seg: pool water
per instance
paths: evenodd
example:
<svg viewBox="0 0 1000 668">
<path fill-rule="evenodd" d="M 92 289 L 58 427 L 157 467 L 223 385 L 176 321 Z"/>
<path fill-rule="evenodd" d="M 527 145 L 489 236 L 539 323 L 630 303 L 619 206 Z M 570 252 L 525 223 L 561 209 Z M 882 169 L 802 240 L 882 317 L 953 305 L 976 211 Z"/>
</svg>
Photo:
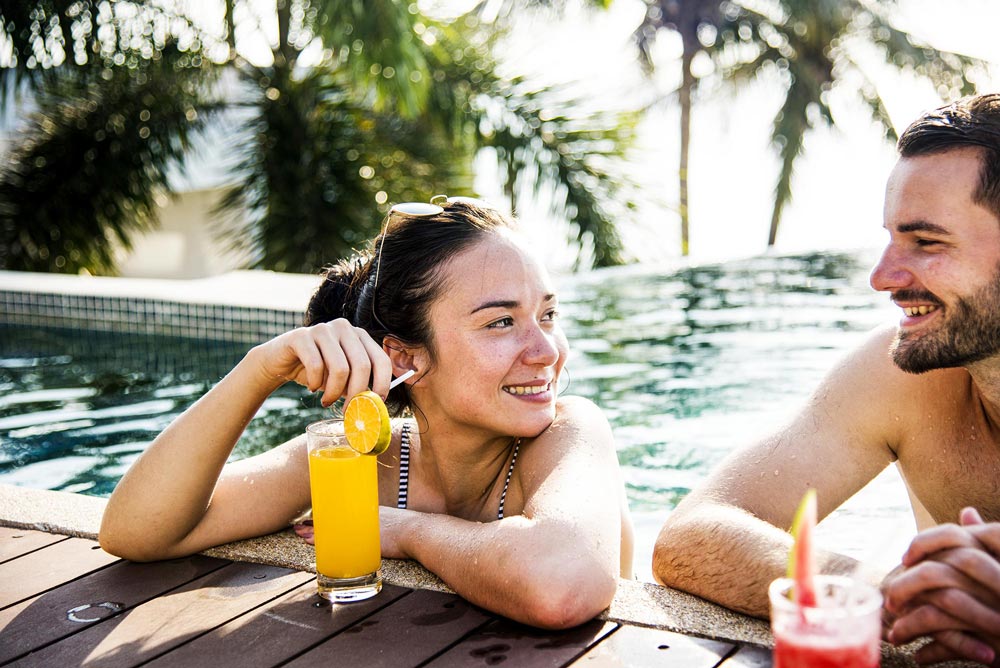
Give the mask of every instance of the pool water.
<svg viewBox="0 0 1000 668">
<path fill-rule="evenodd" d="M 613 427 L 637 529 L 637 574 L 649 580 L 649 558 L 658 528 L 671 510 L 727 453 L 784 422 L 841 355 L 860 342 L 871 328 L 896 318 L 888 299 L 868 288 L 867 275 L 876 255 L 862 252 L 763 257 L 673 270 L 642 266 L 597 271 L 559 278 L 561 320 L 570 340 L 569 383 L 562 391 L 590 398 L 604 409 Z M 176 416 L 219 380 L 245 353 L 245 346 L 218 342 L 67 331 L 0 327 L 0 482 L 106 496 L 144 447 Z M 819 543 L 860 557 L 893 560 L 912 531 L 905 491 L 892 468 L 819 526 Z M 299 434 L 306 424 L 327 414 L 314 395 L 288 384 L 267 400 L 233 455 L 240 459 Z M 872 535 L 893 536 L 873 554 Z"/>
</svg>

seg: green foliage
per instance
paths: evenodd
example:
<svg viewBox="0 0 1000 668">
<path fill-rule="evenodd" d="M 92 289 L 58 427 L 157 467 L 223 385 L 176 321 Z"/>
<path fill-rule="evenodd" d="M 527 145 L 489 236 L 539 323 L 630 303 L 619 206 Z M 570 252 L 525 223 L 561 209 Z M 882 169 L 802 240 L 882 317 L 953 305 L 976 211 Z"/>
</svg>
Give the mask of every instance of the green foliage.
<svg viewBox="0 0 1000 668">
<path fill-rule="evenodd" d="M 122 51 L 127 67 L 84 66 L 50 81 L 35 98 L 38 109 L 20 135 L 20 140 L 8 156 L 0 178 L 0 269 L 109 273 L 115 268 L 112 240 L 128 249 L 135 234 L 149 229 L 155 220 L 156 197 L 166 192 L 167 171 L 189 148 L 191 136 L 201 128 L 215 107 L 204 95 L 205 74 L 198 60 L 169 45 L 150 58 Z"/>
<path fill-rule="evenodd" d="M 251 102 L 257 114 L 245 129 L 251 139 L 243 146 L 243 158 L 237 170 L 238 184 L 228 194 L 221 207 L 237 217 L 226 233 L 235 248 L 256 254 L 252 267 L 310 273 L 359 247 L 380 225 L 378 201 L 428 200 L 434 193 L 427 187 L 430 180 L 447 190 L 468 191 L 471 180 L 450 167 L 450 145 L 441 138 L 441 132 L 421 121 L 378 113 L 352 100 L 350 78 L 318 68 L 302 79 L 269 80 L 266 87 L 257 86 L 257 99 Z M 241 213 L 248 211 L 252 221 L 248 235 Z"/>
<path fill-rule="evenodd" d="M 607 201 L 625 186 L 612 167 L 634 138 L 634 116 L 543 117 L 545 88 L 525 93 L 523 82 L 498 77 L 490 50 L 501 29 L 479 22 L 479 8 L 449 24 L 439 24 L 420 14 L 415 4 L 380 0 L 278 0 L 278 29 L 270 66 L 247 63 L 235 50 L 234 25 L 225 28 L 229 56 L 223 62 L 209 60 L 214 37 L 199 34 L 194 25 L 146 2 L 42 0 L 0 10 L 0 23 L 14 56 L 13 66 L 1 72 L 0 87 L 7 93 L 31 90 L 38 104 L 0 179 L 0 268 L 114 273 L 116 262 L 108 242 L 114 239 L 127 248 L 136 232 L 155 226 L 155 200 L 166 192 L 169 170 L 181 164 L 209 111 L 224 108 L 242 124 L 229 138 L 237 160 L 232 185 L 217 211 L 220 233 L 258 268 L 309 273 L 351 251 L 378 230 L 381 216 L 393 202 L 428 198 L 437 193 L 472 194 L 472 163 L 478 149 L 493 148 L 504 169 L 511 198 L 523 187 L 555 191 L 554 205 L 570 218 L 581 246 L 600 265 L 623 261 L 615 219 L 627 206 L 612 211 Z M 237 73 L 239 94 L 216 106 L 205 96 L 205 88 L 225 68 Z M 246 0 L 227 0 L 225 16 L 231 21 Z"/>
</svg>

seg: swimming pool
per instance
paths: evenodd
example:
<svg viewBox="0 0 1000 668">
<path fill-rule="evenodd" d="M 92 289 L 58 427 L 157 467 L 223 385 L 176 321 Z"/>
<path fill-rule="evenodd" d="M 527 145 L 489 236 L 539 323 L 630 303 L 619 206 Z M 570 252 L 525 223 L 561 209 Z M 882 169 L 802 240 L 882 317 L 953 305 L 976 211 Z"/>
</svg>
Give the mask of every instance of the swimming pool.
<svg viewBox="0 0 1000 668">
<path fill-rule="evenodd" d="M 578 274 L 559 279 L 562 320 L 572 345 L 567 392 L 588 397 L 603 407 L 613 425 L 637 527 L 637 573 L 649 578 L 649 557 L 658 528 L 671 509 L 727 453 L 782 422 L 807 396 L 839 356 L 859 342 L 872 327 L 895 318 L 887 298 L 870 291 L 866 277 L 876 255 L 863 252 L 764 257 L 674 270 L 640 266 Z M 233 366 L 247 349 L 246 344 L 105 332 L 0 326 L 0 482 L 104 496 L 153 437 Z M 892 468 L 820 526 L 819 539 L 826 546 L 860 556 L 871 556 L 873 535 L 892 535 L 899 544 L 912 527 L 905 492 Z M 296 386 L 285 386 L 265 403 L 233 457 L 249 456 L 300 432 L 305 424 L 325 414 L 317 399 Z"/>
</svg>

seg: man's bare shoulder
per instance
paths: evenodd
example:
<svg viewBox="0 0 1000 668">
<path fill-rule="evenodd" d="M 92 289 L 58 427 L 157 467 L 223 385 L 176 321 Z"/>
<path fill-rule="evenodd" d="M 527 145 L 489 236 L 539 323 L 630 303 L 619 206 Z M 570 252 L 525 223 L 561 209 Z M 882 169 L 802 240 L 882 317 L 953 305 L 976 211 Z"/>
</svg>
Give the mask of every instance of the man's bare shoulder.
<svg viewBox="0 0 1000 668">
<path fill-rule="evenodd" d="M 939 404 L 944 397 L 967 393 L 969 378 L 968 372 L 961 368 L 941 369 L 919 374 L 904 372 L 892 361 L 891 348 L 896 332 L 895 326 L 888 325 L 874 329 L 861 345 L 845 358 L 833 374 L 832 380 L 850 384 L 848 390 L 867 401 L 873 401 L 884 410 L 893 407 L 909 412 L 926 409 L 925 403 Z"/>
</svg>

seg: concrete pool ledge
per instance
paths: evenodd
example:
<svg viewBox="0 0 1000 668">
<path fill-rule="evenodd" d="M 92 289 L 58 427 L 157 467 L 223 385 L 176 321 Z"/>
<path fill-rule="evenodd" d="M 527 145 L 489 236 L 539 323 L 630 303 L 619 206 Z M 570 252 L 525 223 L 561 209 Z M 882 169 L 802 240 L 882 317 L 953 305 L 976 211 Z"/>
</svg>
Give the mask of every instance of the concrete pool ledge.
<svg viewBox="0 0 1000 668">
<path fill-rule="evenodd" d="M 691 595 L 651 583 L 620 579 L 616 595 L 609 609 L 600 618 L 709 638 L 770 647 L 773 643 L 767 623 L 763 620 L 747 617 Z M 32 489 L 0 484 L 0 526 L 41 531 L 96 540 L 106 499 L 64 492 Z M 290 530 L 258 538 L 235 542 L 205 551 L 204 555 L 237 561 L 258 563 L 314 572 L 313 549 L 304 543 Z M 385 559 L 382 568 L 383 579 L 388 583 L 405 587 L 452 592 L 440 579 L 413 561 Z M 915 666 L 910 657 L 913 647 L 899 650 L 883 645 L 882 667 Z"/>
</svg>

